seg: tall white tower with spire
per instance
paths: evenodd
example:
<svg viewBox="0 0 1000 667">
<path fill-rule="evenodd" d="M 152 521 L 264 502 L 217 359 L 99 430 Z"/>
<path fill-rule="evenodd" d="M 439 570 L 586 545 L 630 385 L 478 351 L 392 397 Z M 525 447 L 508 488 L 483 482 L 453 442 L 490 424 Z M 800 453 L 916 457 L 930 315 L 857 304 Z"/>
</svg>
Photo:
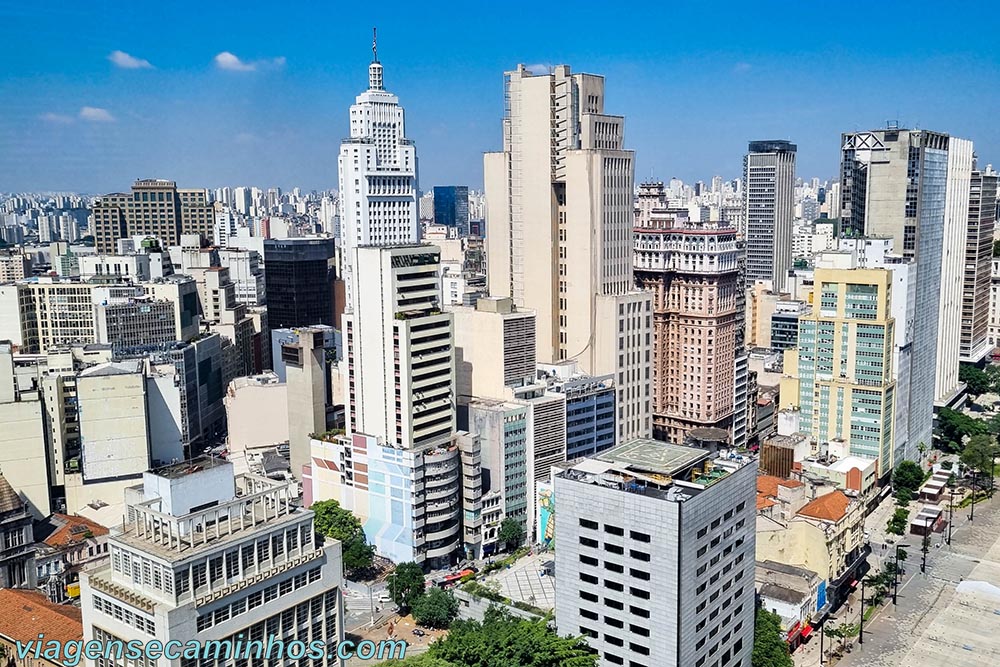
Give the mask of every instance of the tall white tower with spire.
<svg viewBox="0 0 1000 667">
<path fill-rule="evenodd" d="M 357 97 L 350 110 L 350 136 L 342 142 L 338 161 L 339 167 L 340 211 L 342 247 L 341 274 L 344 278 L 348 312 L 352 312 L 358 299 L 356 280 L 357 248 L 367 246 L 390 246 L 417 243 L 420 238 L 417 183 L 417 159 L 414 145 L 405 135 L 404 112 L 396 96 L 383 89 L 383 68 L 377 57 L 377 44 L 373 30 L 373 60 L 369 67 L 369 88 Z"/>
</svg>

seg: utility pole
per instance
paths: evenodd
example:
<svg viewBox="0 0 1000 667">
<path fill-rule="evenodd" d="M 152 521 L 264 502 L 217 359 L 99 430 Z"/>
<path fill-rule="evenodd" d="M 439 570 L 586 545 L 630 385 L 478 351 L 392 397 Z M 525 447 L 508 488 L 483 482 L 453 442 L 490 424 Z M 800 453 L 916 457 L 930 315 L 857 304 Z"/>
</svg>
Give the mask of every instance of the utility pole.
<svg viewBox="0 0 1000 667">
<path fill-rule="evenodd" d="M 824 634 L 825 622 L 820 625 L 820 644 L 819 648 L 820 656 L 820 665 L 824 664 Z"/>
<path fill-rule="evenodd" d="M 373 588 L 373 583 L 369 581 L 368 586 L 370 606 L 370 623 L 371 627 L 374 627 L 375 620 L 374 615 L 374 608 L 372 586 Z"/>
<path fill-rule="evenodd" d="M 898 581 L 900 577 L 899 556 L 902 546 L 897 544 L 895 549 L 894 564 L 894 576 L 892 600 L 894 607 L 897 603 L 898 587 Z"/>
<path fill-rule="evenodd" d="M 922 552 L 921 573 L 926 573 L 926 561 L 930 543 L 930 532 L 929 519 L 925 517 L 924 524 L 925 531 L 922 540 Z"/>
<path fill-rule="evenodd" d="M 949 517 L 948 528 L 948 533 L 946 542 L 950 547 L 951 543 L 952 531 L 953 519 L 954 501 L 954 497 L 955 491 L 953 486 L 950 490 Z"/>
<path fill-rule="evenodd" d="M 863 645 L 864 637 L 864 616 L 865 594 L 865 578 L 862 576 L 861 583 L 861 601 L 860 606 L 859 629 L 859 645 Z"/>
<path fill-rule="evenodd" d="M 976 499 L 977 471 L 974 467 L 973 471 L 972 492 L 972 500 L 970 513 L 969 518 L 971 523 L 974 519 L 974 510 Z"/>
</svg>

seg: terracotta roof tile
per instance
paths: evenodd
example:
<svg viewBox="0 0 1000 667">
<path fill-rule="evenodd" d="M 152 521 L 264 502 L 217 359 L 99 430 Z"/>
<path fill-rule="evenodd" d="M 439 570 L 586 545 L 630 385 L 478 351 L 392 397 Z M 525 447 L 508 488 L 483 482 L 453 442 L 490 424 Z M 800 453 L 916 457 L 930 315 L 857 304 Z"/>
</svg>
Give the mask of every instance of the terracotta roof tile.
<svg viewBox="0 0 1000 667">
<path fill-rule="evenodd" d="M 835 522 L 841 519 L 845 516 L 850 500 L 842 491 L 837 490 L 819 497 L 804 506 L 799 510 L 798 514 L 809 517 Z"/>
<path fill-rule="evenodd" d="M 776 503 L 762 494 L 758 494 L 756 500 L 756 507 L 757 511 L 759 511 L 776 505 Z"/>
<path fill-rule="evenodd" d="M 44 539 L 44 543 L 53 547 L 59 547 L 84 541 L 90 537 L 106 536 L 109 532 L 107 528 L 91 520 L 81 516 L 73 515 L 54 514 L 52 518 L 56 522 L 61 525 Z"/>
<path fill-rule="evenodd" d="M 796 480 L 786 479 L 771 475 L 759 475 L 756 482 L 758 494 L 759 493 L 772 498 L 777 497 L 778 493 L 778 486 L 789 488 L 798 488 L 805 485 L 801 482 Z"/>
<path fill-rule="evenodd" d="M 82 617 L 80 609 L 70 606 L 52 604 L 43 594 L 33 591 L 13 589 L 0 589 L 0 634 L 12 640 L 26 641 L 38 639 L 39 634 L 44 634 L 46 640 L 55 640 L 61 642 L 82 639 Z"/>
</svg>

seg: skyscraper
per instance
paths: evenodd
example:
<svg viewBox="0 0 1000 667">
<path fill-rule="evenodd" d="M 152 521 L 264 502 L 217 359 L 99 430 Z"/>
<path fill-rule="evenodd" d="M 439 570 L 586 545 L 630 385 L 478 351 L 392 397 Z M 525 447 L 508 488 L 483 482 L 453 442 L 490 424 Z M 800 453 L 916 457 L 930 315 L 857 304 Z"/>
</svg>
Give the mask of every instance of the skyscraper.
<svg viewBox="0 0 1000 667">
<path fill-rule="evenodd" d="M 461 237 L 469 234 L 469 198 L 467 186 L 435 186 L 433 191 L 434 213 L 434 220 L 436 224 L 457 228 Z"/>
<path fill-rule="evenodd" d="M 555 475 L 554 484 L 559 516 L 555 536 L 556 570 L 555 614 L 559 635 L 582 635 L 600 657 L 600 667 L 620 665 L 670 667 L 749 665 L 754 633 L 755 499 L 756 461 L 742 457 L 716 458 L 705 450 L 640 439 L 597 455 Z"/>
<path fill-rule="evenodd" d="M 816 269 L 812 312 L 799 318 L 798 347 L 785 351 L 785 374 L 797 377 L 800 430 L 811 434 L 818 443 L 843 442 L 851 455 L 878 460 L 878 475 L 884 478 L 894 467 L 894 436 L 896 385 L 893 369 L 895 322 L 891 310 L 892 272 L 881 269 Z"/>
<path fill-rule="evenodd" d="M 296 238 L 276 240 L 268 239 L 264 241 L 265 275 L 269 325 L 271 329 L 290 328 L 320 324 L 333 325 L 334 313 L 333 295 L 335 274 L 334 266 L 335 246 L 332 238 Z"/>
<path fill-rule="evenodd" d="M 653 433 L 657 439 L 682 445 L 687 432 L 698 427 L 730 428 L 734 399 L 735 329 L 744 315 L 738 304 L 738 252 L 735 228 L 711 223 L 689 223 L 683 218 L 678 220 L 666 213 L 667 201 L 662 183 L 645 183 L 640 186 L 636 219 L 634 269 L 637 285 L 653 293 Z"/>
<path fill-rule="evenodd" d="M 491 295 L 512 297 L 516 305 L 536 311 L 536 349 L 539 362 L 575 359 L 589 375 L 614 375 L 618 394 L 618 442 L 651 433 L 649 377 L 652 303 L 650 295 L 634 290 L 632 273 L 634 153 L 623 149 L 623 117 L 604 114 L 604 77 L 588 74 L 571 74 L 568 65 L 556 66 L 550 74 L 536 75 L 520 64 L 517 70 L 505 73 L 505 112 L 503 122 L 503 151 L 484 154 L 484 170 L 487 205 L 488 282 Z"/>
<path fill-rule="evenodd" d="M 963 284 L 960 353 L 961 361 L 979 363 L 992 348 L 988 336 L 989 307 L 991 284 L 991 268 L 995 222 L 997 207 L 997 191 L 998 175 L 975 169 L 971 175 Z"/>
<path fill-rule="evenodd" d="M 342 247 L 341 274 L 346 283 L 347 311 L 352 310 L 356 295 L 353 276 L 357 248 L 370 245 L 395 245 L 416 243 L 419 239 L 419 226 L 417 196 L 417 157 L 413 142 L 405 136 L 404 113 L 397 97 L 383 89 L 383 70 L 373 46 L 374 61 L 369 65 L 369 88 L 357 97 L 350 110 L 350 136 L 342 142 L 338 159 L 339 173 L 339 197 Z"/>
<path fill-rule="evenodd" d="M 960 397 L 958 375 L 963 269 L 966 253 L 966 235 L 973 154 L 971 142 L 936 132 L 904 129 L 892 125 L 885 129 L 842 135 L 841 194 L 841 234 L 893 237 L 895 249 L 915 262 L 915 307 L 912 335 L 913 344 L 909 396 L 905 402 L 909 424 L 908 447 L 931 443 L 934 405 L 948 404 Z"/>
<path fill-rule="evenodd" d="M 212 241 L 215 233 L 215 207 L 208 200 L 208 192 L 203 189 L 178 189 L 174 181 L 158 179 L 143 179 L 135 182 L 130 193 L 118 193 L 106 195 L 95 202 L 93 210 L 96 251 L 102 254 L 115 254 L 118 239 L 139 235 L 146 235 L 158 238 L 163 248 L 178 245 L 183 234 L 198 234 L 208 241 Z"/>
<path fill-rule="evenodd" d="M 768 280 L 775 291 L 784 291 L 787 273 L 792 263 L 792 224 L 794 216 L 794 195 L 796 146 L 788 141 L 775 140 L 771 141 L 751 141 L 744 162 L 744 181 L 745 235 L 747 260 L 746 275 L 748 281 Z"/>
</svg>

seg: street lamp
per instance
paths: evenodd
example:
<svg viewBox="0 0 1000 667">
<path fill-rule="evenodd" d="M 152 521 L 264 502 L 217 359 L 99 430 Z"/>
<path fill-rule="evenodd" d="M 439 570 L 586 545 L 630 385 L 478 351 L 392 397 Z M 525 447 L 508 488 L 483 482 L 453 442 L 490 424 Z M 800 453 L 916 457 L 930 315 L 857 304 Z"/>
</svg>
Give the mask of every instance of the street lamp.
<svg viewBox="0 0 1000 667">
<path fill-rule="evenodd" d="M 824 664 L 824 634 L 825 622 L 820 625 L 820 643 L 819 647 L 820 657 L 820 665 Z"/>
<path fill-rule="evenodd" d="M 926 561 L 930 543 L 930 534 L 929 517 L 925 517 L 924 522 L 924 533 L 922 537 L 922 552 L 921 573 L 926 573 Z"/>
</svg>

